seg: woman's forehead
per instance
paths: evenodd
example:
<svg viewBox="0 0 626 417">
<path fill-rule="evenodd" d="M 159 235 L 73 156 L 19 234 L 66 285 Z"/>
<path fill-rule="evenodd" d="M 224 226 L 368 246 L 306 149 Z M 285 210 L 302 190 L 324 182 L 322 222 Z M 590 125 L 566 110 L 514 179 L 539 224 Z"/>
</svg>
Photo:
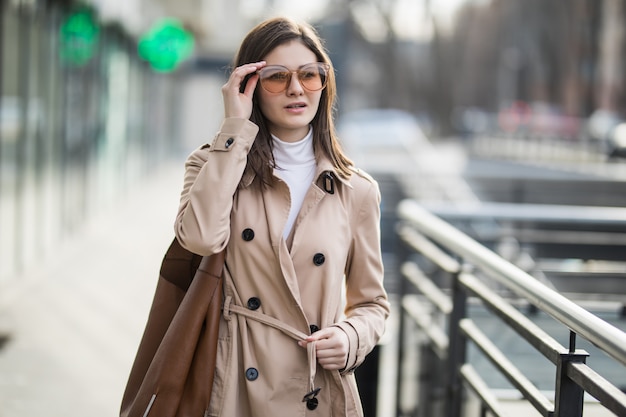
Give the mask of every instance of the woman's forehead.
<svg viewBox="0 0 626 417">
<path fill-rule="evenodd" d="M 300 41 L 295 40 L 284 44 L 280 45 L 275 48 L 263 58 L 267 63 L 267 65 L 281 65 L 291 69 L 295 69 L 305 64 L 309 63 L 316 62 L 317 58 L 314 52 L 310 50 L 307 46 Z"/>
</svg>

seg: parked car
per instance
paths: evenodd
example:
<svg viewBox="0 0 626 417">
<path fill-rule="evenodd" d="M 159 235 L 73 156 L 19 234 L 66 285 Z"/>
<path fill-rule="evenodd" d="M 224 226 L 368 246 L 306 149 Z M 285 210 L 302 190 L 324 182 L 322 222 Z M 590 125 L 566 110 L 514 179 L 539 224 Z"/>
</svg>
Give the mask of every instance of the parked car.
<svg viewBox="0 0 626 417">
<path fill-rule="evenodd" d="M 609 157 L 617 157 L 626 158 L 626 122 L 622 122 L 613 127 L 609 134 L 607 154 L 608 152 Z"/>
<path fill-rule="evenodd" d="M 618 113 L 613 111 L 598 109 L 590 116 L 588 123 L 588 132 L 591 138 L 597 141 L 608 157 L 626 157 L 626 123 Z"/>
<path fill-rule="evenodd" d="M 337 128 L 339 137 L 346 152 L 356 165 L 367 170 L 384 171 L 392 171 L 404 163 L 411 163 L 410 158 L 419 144 L 428 142 L 421 129 L 417 118 L 406 111 L 395 109 L 362 109 L 347 113 L 339 118 Z"/>
</svg>

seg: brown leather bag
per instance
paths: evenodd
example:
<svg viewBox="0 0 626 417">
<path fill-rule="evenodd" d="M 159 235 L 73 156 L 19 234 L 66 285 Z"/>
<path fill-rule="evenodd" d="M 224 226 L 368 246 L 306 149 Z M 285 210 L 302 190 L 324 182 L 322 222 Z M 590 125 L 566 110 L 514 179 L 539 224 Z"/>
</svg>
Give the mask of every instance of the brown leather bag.
<svg viewBox="0 0 626 417">
<path fill-rule="evenodd" d="M 219 324 L 223 299 L 221 278 L 225 255 L 224 251 L 208 257 L 202 257 L 185 250 L 175 238 L 166 253 L 161 266 L 160 275 L 145 330 L 136 355 L 122 400 L 120 417 L 202 417 L 209 406 L 215 368 Z"/>
</svg>

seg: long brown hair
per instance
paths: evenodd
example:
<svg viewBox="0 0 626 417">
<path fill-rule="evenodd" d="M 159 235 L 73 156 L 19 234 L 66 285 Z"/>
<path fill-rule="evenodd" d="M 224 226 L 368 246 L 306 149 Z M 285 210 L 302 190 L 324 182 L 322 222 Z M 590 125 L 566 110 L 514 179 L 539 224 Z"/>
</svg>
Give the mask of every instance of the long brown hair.
<svg viewBox="0 0 626 417">
<path fill-rule="evenodd" d="M 313 27 L 305 23 L 298 23 L 282 16 L 264 21 L 252 29 L 245 37 L 235 58 L 234 67 L 253 62 L 261 61 L 275 48 L 294 40 L 300 41 L 315 54 L 319 62 L 327 63 L 331 66 L 327 79 L 327 84 L 321 95 L 318 111 L 311 123 L 313 128 L 313 145 L 316 158 L 324 155 L 333 163 L 339 175 L 345 178 L 349 178 L 351 173 L 350 167 L 354 164 L 342 151 L 335 131 L 334 116 L 337 89 L 333 66 L 317 33 Z M 259 107 L 256 92 L 253 98 L 253 108 L 250 120 L 259 126 L 259 131 L 248 155 L 246 170 L 246 174 L 255 174 L 259 184 L 267 185 L 272 183 L 272 170 L 275 165 L 272 150 L 272 141 L 267 122 Z"/>
</svg>

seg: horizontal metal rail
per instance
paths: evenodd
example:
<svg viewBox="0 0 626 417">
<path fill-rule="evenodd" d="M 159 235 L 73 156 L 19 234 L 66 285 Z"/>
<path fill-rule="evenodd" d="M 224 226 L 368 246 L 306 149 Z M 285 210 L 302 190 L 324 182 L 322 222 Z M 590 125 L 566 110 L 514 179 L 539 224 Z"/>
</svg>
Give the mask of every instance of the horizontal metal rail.
<svg viewBox="0 0 626 417">
<path fill-rule="evenodd" d="M 479 297 L 488 308 L 514 330 L 532 346 L 555 365 L 558 361 L 561 353 L 568 350 L 533 322 L 521 313 L 509 303 L 496 294 L 483 283 L 471 274 L 461 274 L 460 279 L 461 284 L 475 295 Z"/>
<path fill-rule="evenodd" d="M 411 318 L 415 324 L 422 329 L 425 334 L 434 346 L 434 350 L 438 357 L 445 359 L 448 353 L 449 343 L 448 337 L 441 327 L 437 325 L 430 320 L 430 312 L 425 309 L 422 302 L 421 304 L 415 297 L 407 296 L 402 299 L 402 307 Z"/>
<path fill-rule="evenodd" d="M 403 280 L 421 295 L 403 294 L 403 316 L 421 328 L 429 344 L 446 368 L 444 385 L 438 385 L 418 397 L 427 399 L 439 392 L 445 392 L 443 408 L 447 417 L 461 416 L 462 385 L 474 391 L 480 400 L 483 415 L 487 410 L 497 417 L 503 415 L 499 402 L 482 378 L 470 364 L 466 363 L 466 342 L 472 342 L 480 351 L 541 415 L 547 417 L 582 417 L 584 392 L 597 399 L 605 408 L 619 415 L 626 415 L 626 394 L 585 364 L 588 353 L 576 348 L 576 336 L 579 335 L 606 353 L 622 365 L 626 365 L 626 333 L 618 329 L 564 297 L 411 200 L 400 202 L 398 213 L 402 221 L 397 228 L 398 235 L 409 251 L 401 268 Z M 468 296 L 481 303 L 552 363 L 556 366 L 555 391 L 554 404 L 549 400 L 482 331 L 473 320 L 467 317 Z M 563 346 L 475 275 L 474 271 L 487 275 L 516 295 L 551 316 L 570 330 L 569 349 Z M 417 252 L 439 268 L 439 272 L 443 271 L 452 277 L 451 287 L 442 289 L 415 263 L 412 254 Z M 440 319 L 448 318 L 446 332 Z M 427 373 L 435 370 L 425 363 Z M 433 319 L 435 313 L 445 315 Z M 430 415 L 427 408 L 424 415 Z"/>
<path fill-rule="evenodd" d="M 450 273 L 457 273 L 460 269 L 461 266 L 459 262 L 442 250 L 430 240 L 426 238 L 412 228 L 407 226 L 398 226 L 398 233 L 405 243 L 412 247 L 416 251 L 422 254 L 438 265 L 443 270 Z"/>
<path fill-rule="evenodd" d="M 593 397 L 597 399 L 608 409 L 612 411 L 618 416 L 626 416 L 626 394 L 620 390 L 584 363 L 569 363 L 567 367 L 567 375 Z"/>
<path fill-rule="evenodd" d="M 453 306 L 449 296 L 444 292 L 429 279 L 422 272 L 414 263 L 408 263 L 403 264 L 401 270 L 403 274 L 414 286 L 421 293 L 428 298 L 439 311 L 445 314 L 450 314 Z"/>
<path fill-rule="evenodd" d="M 506 416 L 499 403 L 497 398 L 493 394 L 485 382 L 476 371 L 472 365 L 468 364 L 461 365 L 461 367 L 459 372 L 470 387 L 483 401 L 484 404 L 491 413 L 496 417 L 506 417 Z"/>
<path fill-rule="evenodd" d="M 401 219 L 408 222 L 421 233 L 487 273 L 494 279 L 519 296 L 525 298 L 540 309 L 604 351 L 623 365 L 626 365 L 626 334 L 548 287 L 517 267 L 508 262 L 490 250 L 431 213 L 414 201 L 410 200 L 404 200 L 399 204 L 398 212 Z"/>
<path fill-rule="evenodd" d="M 533 204 L 503 203 L 484 203 L 454 204 L 426 203 L 420 206 L 434 215 L 452 219 L 463 219 L 468 218 L 479 219 L 550 223 L 581 224 L 621 226 L 626 226 L 626 208 L 616 207 Z"/>
<path fill-rule="evenodd" d="M 528 400 L 529 400 L 542 416 L 549 416 L 553 411 L 553 406 L 550 402 L 537 388 L 491 341 L 473 322 L 471 319 L 463 319 L 460 324 L 462 331 L 484 354 L 500 371 L 522 394 Z"/>
</svg>

